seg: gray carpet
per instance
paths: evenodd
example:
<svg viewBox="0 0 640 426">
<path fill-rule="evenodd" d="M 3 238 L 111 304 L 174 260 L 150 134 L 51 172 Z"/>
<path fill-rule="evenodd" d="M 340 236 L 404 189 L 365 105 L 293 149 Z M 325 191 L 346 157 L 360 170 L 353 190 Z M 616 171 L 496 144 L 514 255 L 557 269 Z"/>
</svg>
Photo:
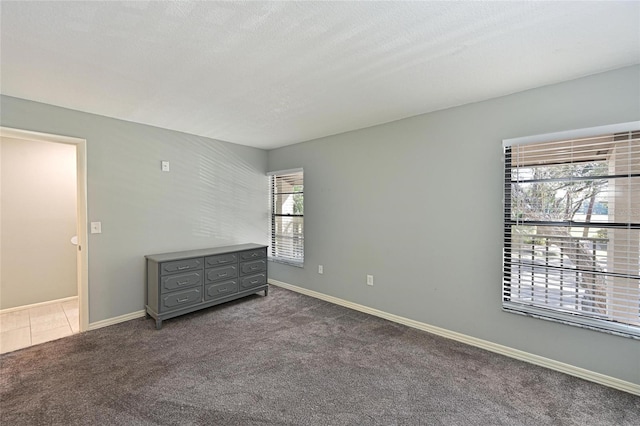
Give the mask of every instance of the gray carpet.
<svg viewBox="0 0 640 426">
<path fill-rule="evenodd" d="M 640 398 L 595 384 L 498 355 L 272 286 L 268 297 L 257 295 L 164 322 L 163 329 L 156 331 L 152 320 L 138 319 L 0 356 L 0 425 L 441 425 L 640 425 Z"/>
</svg>

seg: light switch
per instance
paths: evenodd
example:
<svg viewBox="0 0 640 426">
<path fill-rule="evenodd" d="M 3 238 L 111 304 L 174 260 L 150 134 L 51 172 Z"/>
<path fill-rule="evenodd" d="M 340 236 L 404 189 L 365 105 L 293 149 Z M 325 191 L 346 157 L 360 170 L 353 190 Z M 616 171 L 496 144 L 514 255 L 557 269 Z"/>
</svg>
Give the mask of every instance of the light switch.
<svg viewBox="0 0 640 426">
<path fill-rule="evenodd" d="M 91 222 L 90 227 L 92 235 L 93 234 L 97 234 L 101 233 L 101 222 Z"/>
<path fill-rule="evenodd" d="M 169 161 L 161 161 L 161 170 L 165 172 L 169 172 L 170 170 L 170 165 Z"/>
</svg>

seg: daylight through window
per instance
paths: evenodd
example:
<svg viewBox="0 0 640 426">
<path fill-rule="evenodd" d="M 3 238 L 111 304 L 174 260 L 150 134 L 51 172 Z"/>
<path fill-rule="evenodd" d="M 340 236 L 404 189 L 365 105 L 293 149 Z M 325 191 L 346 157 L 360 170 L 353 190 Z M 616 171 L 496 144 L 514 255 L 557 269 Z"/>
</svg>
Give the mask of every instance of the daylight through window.
<svg viewBox="0 0 640 426">
<path fill-rule="evenodd" d="M 269 253 L 272 260 L 287 263 L 296 266 L 302 266 L 304 259 L 304 184 L 303 173 L 302 169 L 270 173 L 271 203 L 271 237 Z"/>
<path fill-rule="evenodd" d="M 627 123 L 605 129 L 611 132 L 542 142 L 510 140 L 505 142 L 505 183 L 503 273 L 503 308 L 508 311 L 564 322 L 632 337 L 640 338 L 640 123 Z"/>
</svg>

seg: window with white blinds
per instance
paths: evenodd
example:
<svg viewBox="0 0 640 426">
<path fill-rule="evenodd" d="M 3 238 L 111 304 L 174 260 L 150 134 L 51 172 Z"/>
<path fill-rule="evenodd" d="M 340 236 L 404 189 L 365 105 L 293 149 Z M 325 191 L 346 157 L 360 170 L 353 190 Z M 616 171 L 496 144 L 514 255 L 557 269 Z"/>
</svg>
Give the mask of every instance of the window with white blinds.
<svg viewBox="0 0 640 426">
<path fill-rule="evenodd" d="M 504 310 L 609 332 L 640 339 L 640 121 L 558 134 L 504 141 L 505 167 L 504 198 L 504 232 L 502 302 Z"/>
<path fill-rule="evenodd" d="M 297 266 L 302 266 L 304 261 L 304 178 L 302 169 L 270 173 L 271 203 L 271 238 L 269 252 L 269 256 L 273 260 Z"/>
</svg>

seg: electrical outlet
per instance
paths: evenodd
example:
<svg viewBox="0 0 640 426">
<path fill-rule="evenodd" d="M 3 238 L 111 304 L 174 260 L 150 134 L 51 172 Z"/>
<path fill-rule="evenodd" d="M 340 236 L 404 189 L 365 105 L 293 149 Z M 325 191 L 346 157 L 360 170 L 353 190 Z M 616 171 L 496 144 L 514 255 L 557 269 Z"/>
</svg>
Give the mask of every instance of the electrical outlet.
<svg viewBox="0 0 640 426">
<path fill-rule="evenodd" d="M 323 265 L 318 265 L 318 272 L 319 274 L 323 274 Z"/>
<path fill-rule="evenodd" d="M 367 285 L 372 286 L 374 285 L 373 275 L 367 275 Z"/>
<path fill-rule="evenodd" d="M 161 170 L 164 172 L 169 172 L 170 170 L 170 165 L 169 161 L 161 161 Z"/>
</svg>

